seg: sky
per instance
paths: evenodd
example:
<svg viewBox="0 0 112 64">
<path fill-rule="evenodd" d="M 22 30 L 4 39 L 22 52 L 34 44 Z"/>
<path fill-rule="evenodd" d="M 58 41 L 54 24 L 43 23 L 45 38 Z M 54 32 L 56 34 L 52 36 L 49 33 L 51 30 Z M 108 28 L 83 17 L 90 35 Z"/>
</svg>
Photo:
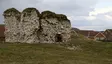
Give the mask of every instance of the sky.
<svg viewBox="0 0 112 64">
<path fill-rule="evenodd" d="M 15 8 L 21 12 L 22 12 L 22 10 L 29 7 L 33 7 L 37 8 L 40 12 L 47 10 L 49 10 L 59 14 L 65 14 L 71 22 L 72 27 L 78 28 L 82 30 L 95 30 L 100 31 L 108 29 L 112 29 L 112 24 L 111 26 L 112 22 L 112 0 L 0 0 L 0 24 L 3 24 L 4 23 L 4 19 L 2 15 L 4 13 L 2 12 L 6 10 L 6 9 L 14 7 Z"/>
</svg>

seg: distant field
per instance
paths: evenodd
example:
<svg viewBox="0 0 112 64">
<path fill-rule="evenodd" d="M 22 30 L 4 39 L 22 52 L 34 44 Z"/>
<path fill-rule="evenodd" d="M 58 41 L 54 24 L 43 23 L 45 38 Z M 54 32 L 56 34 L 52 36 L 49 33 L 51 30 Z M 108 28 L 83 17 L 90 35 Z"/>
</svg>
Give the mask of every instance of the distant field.
<svg viewBox="0 0 112 64">
<path fill-rule="evenodd" d="M 100 42 L 87 41 L 74 39 L 74 40 L 71 41 L 70 44 L 63 45 L 61 44 L 62 45 L 50 44 L 20 44 L 14 43 L 16 44 L 8 43 L 0 43 L 0 64 L 112 64 L 112 43 Z M 76 49 L 74 50 L 69 50 L 65 48 L 69 46 L 76 46 Z"/>
</svg>

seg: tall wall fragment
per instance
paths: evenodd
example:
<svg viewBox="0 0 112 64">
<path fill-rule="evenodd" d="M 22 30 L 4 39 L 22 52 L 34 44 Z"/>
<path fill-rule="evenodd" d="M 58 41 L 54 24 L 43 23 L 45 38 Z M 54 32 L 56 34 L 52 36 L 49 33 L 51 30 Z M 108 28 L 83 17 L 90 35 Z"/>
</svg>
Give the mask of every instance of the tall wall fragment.
<svg viewBox="0 0 112 64">
<path fill-rule="evenodd" d="M 48 11 L 43 11 L 41 14 L 41 18 L 40 16 L 41 22 L 41 26 L 43 30 L 42 31 L 40 38 L 40 42 L 45 43 L 54 43 L 55 41 L 55 35 L 54 37 L 56 30 L 55 29 L 58 22 L 56 18 L 56 14 L 54 12 Z"/>
<path fill-rule="evenodd" d="M 71 25 L 70 20 L 67 19 L 66 15 L 61 14 L 57 14 L 57 18 L 60 24 L 60 26 L 58 26 L 59 30 L 58 32 L 60 32 L 62 36 L 62 41 L 65 42 L 69 41 L 71 36 L 70 34 L 71 32 Z"/>
<path fill-rule="evenodd" d="M 3 14 L 4 16 L 5 21 L 4 19 L 5 27 L 5 38 L 6 42 L 18 42 L 18 39 L 20 35 L 19 28 L 18 29 L 20 20 L 21 13 L 17 10 L 14 8 L 9 8 L 11 9 L 7 9 L 6 12 L 5 10 Z"/>
<path fill-rule="evenodd" d="M 40 28 L 40 24 L 39 17 L 40 13 L 39 12 L 36 8 L 28 8 L 24 9 L 21 15 L 20 27 L 21 29 L 21 37 L 20 41 L 22 42 L 29 43 L 39 43 L 39 37 L 38 32 Z"/>
<path fill-rule="evenodd" d="M 56 14 L 53 12 L 49 11 L 45 11 L 41 13 L 41 25 L 43 30 L 42 33 L 41 37 L 42 36 L 41 38 L 41 42 L 46 43 L 55 43 L 58 42 L 56 43 L 61 42 L 65 42 L 69 40 L 70 36 L 71 25 L 70 22 L 65 15 L 60 14 Z"/>
</svg>

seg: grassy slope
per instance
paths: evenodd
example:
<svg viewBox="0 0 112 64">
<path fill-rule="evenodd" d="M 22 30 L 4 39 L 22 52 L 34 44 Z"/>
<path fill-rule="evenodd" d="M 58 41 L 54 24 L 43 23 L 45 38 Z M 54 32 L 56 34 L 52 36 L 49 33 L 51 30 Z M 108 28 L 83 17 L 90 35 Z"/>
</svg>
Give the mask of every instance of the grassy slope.
<svg viewBox="0 0 112 64">
<path fill-rule="evenodd" d="M 79 49 L 74 50 L 74 51 L 66 49 L 65 47 L 59 45 L 51 44 L 18 44 L 0 43 L 0 63 L 5 64 L 112 64 L 112 43 L 108 43 L 96 42 L 84 40 L 80 40 L 80 38 L 76 38 L 74 39 L 70 42 L 68 43 L 71 43 L 67 45 L 71 45 L 78 46 L 82 49 L 81 50 Z"/>
</svg>

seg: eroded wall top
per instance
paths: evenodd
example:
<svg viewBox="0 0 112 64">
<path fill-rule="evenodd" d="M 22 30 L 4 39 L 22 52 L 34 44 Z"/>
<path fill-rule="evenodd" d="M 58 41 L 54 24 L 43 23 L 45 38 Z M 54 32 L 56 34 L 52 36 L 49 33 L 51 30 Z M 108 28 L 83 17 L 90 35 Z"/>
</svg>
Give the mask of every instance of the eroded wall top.
<svg viewBox="0 0 112 64">
<path fill-rule="evenodd" d="M 5 10 L 3 14 L 4 16 L 11 15 L 11 16 L 16 15 L 20 15 L 22 13 L 18 11 L 18 10 L 14 8 L 10 8 L 6 10 Z"/>
<path fill-rule="evenodd" d="M 35 13 L 39 16 L 38 17 L 40 16 L 40 12 L 35 8 L 27 8 L 23 10 L 22 13 L 22 14 L 26 14 L 29 15 L 33 13 L 31 12 L 37 12 Z"/>
</svg>

